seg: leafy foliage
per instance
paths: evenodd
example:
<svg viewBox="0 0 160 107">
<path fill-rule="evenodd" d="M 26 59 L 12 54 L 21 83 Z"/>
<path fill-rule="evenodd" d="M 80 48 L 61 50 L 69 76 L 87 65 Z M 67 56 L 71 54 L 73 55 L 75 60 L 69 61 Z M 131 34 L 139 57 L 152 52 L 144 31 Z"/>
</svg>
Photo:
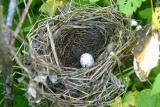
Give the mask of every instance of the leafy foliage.
<svg viewBox="0 0 160 107">
<path fill-rule="evenodd" d="M 111 0 L 100 0 L 96 3 L 101 6 L 103 7 L 110 6 L 111 6 Z"/>
<path fill-rule="evenodd" d="M 137 98 L 139 94 L 139 92 L 137 91 L 130 91 L 126 93 L 123 99 L 123 107 L 127 107 L 131 106 L 135 107 L 134 106 L 136 107 L 137 105 Z"/>
<path fill-rule="evenodd" d="M 138 99 L 138 106 L 136 107 L 160 107 L 160 101 L 159 103 L 160 99 L 160 95 L 159 94 L 154 96 L 151 95 L 151 89 L 146 89 L 142 91 L 141 91 L 139 96 Z"/>
<path fill-rule="evenodd" d="M 156 7 L 155 10 L 152 15 L 152 24 L 153 22 L 152 27 L 153 31 L 155 29 L 160 29 L 160 7 Z"/>
<path fill-rule="evenodd" d="M 146 19 L 148 23 L 151 22 L 152 18 L 151 13 L 152 15 L 152 9 L 151 8 L 147 8 L 139 12 L 139 16 L 140 15 L 142 19 Z"/>
<path fill-rule="evenodd" d="M 120 97 L 118 97 L 113 104 L 110 105 L 110 107 L 122 107 L 122 98 Z"/>
<path fill-rule="evenodd" d="M 44 3 L 43 4 L 40 8 L 39 10 L 42 12 L 49 14 L 49 16 L 51 16 L 55 15 L 56 10 L 61 6 L 63 5 L 64 1 L 65 0 L 48 0 Z"/>
<path fill-rule="evenodd" d="M 155 79 L 154 84 L 153 82 L 153 87 L 151 93 L 153 95 L 159 94 L 160 96 L 160 75 L 159 73 Z"/>
<path fill-rule="evenodd" d="M 0 73 L 0 106 L 3 105 L 4 105 L 4 79 L 2 75 L 1 76 L 1 71 Z"/>
<path fill-rule="evenodd" d="M 28 101 L 27 100 L 25 96 L 25 91 L 21 90 L 20 87 L 21 86 L 17 87 L 14 87 L 14 95 L 15 93 L 13 104 L 14 107 L 29 107 Z"/>
<path fill-rule="evenodd" d="M 88 0 L 91 2 L 98 2 L 100 0 Z"/>
<path fill-rule="evenodd" d="M 133 13 L 134 12 L 137 10 L 137 7 L 138 9 L 141 5 L 143 1 L 146 1 L 144 0 L 117 0 L 117 3 L 119 7 L 119 10 L 129 16 L 131 16 Z"/>
</svg>

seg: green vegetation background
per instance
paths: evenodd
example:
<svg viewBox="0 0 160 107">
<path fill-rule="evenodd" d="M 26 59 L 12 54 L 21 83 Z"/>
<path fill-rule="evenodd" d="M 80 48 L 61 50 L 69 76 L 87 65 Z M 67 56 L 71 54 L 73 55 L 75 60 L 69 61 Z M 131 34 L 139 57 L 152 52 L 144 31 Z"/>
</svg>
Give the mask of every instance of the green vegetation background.
<svg viewBox="0 0 160 107">
<path fill-rule="evenodd" d="M 128 72 L 122 77 L 126 79 L 126 83 L 128 87 L 125 94 L 120 98 L 116 100 L 120 103 L 116 103 L 110 106 L 113 107 L 160 107 L 160 73 L 159 75 L 160 67 L 154 68 L 149 77 L 149 81 L 145 82 L 146 83 L 141 83 L 135 75 L 133 71 L 133 67 L 130 67 L 132 68 L 125 70 Z M 153 0 L 116 0 L 118 1 L 113 4 L 118 6 L 118 10 L 124 13 L 128 16 L 137 20 L 138 20 L 139 24 L 144 25 L 151 23 L 152 19 L 152 7 L 151 2 L 156 2 Z M 27 16 L 21 29 L 20 34 L 21 37 L 25 37 L 36 21 L 41 19 L 47 16 L 48 15 L 52 15 L 54 16 L 58 14 L 57 7 L 62 4 L 58 3 L 50 6 L 48 11 L 44 10 L 43 6 L 45 1 L 46 0 L 33 0 L 30 8 L 29 11 L 30 18 Z M 13 107 L 30 107 L 28 102 L 25 96 L 25 89 L 23 83 L 17 83 L 17 79 L 22 76 L 21 75 L 19 70 L 14 69 L 13 71 L 14 83 L 13 89 L 14 95 L 14 103 Z M 80 5 L 95 4 L 98 6 L 111 6 L 115 0 L 71 0 L 74 1 Z M 22 12 L 25 7 L 24 2 L 26 0 L 17 0 L 17 5 L 16 12 L 13 24 L 14 24 L 12 29 L 15 30 L 16 26 L 18 23 Z M 4 86 L 4 78 L 2 74 L 2 72 L 0 72 L 0 107 L 5 107 Z M 8 10 L 9 0 L 3 0 L 3 11 L 4 19 L 6 19 Z M 21 44 L 21 42 L 17 40 L 16 39 L 14 46 L 18 48 Z M 56 0 L 59 1 L 66 2 L 70 2 L 70 0 Z M 53 0 L 47 0 L 46 3 L 49 3 L 55 1 Z M 43 106 L 43 104 L 41 103 L 36 105 L 39 107 Z M 47 12 L 52 10 L 52 13 Z"/>
</svg>

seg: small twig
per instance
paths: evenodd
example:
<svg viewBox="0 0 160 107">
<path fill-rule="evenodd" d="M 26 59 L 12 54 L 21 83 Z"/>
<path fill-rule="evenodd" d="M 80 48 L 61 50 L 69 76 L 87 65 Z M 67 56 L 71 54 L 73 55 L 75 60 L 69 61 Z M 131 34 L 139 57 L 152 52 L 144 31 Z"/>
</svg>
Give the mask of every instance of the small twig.
<svg viewBox="0 0 160 107">
<path fill-rule="evenodd" d="M 14 15 L 16 6 L 16 0 L 10 0 L 10 2 L 8 12 L 7 18 L 6 25 L 10 27 L 12 26 L 13 22 Z"/>
<path fill-rule="evenodd" d="M 20 31 L 21 28 L 25 18 L 28 12 L 30 6 L 32 2 L 32 0 L 28 0 L 27 4 L 20 18 L 20 20 L 16 28 L 15 32 L 15 36 L 17 36 Z"/>
<path fill-rule="evenodd" d="M 6 39 L 7 46 L 8 44 L 10 48 L 12 45 L 11 40 L 12 42 L 13 36 L 12 34 L 9 30 L 11 27 L 13 23 L 13 20 L 16 7 L 16 0 L 10 0 L 8 12 L 6 23 L 6 28 L 4 32 L 3 33 L 5 41 Z"/>
<path fill-rule="evenodd" d="M 18 58 L 19 57 L 15 56 L 16 53 L 12 50 L 11 49 L 11 54 L 14 55 L 14 58 L 19 66 L 21 67 L 19 68 L 22 68 L 26 73 L 31 74 L 31 73 L 21 62 Z"/>
<path fill-rule="evenodd" d="M 49 23 L 47 26 L 47 30 L 49 34 L 48 34 L 50 41 L 52 49 L 53 54 L 55 58 L 55 61 L 60 71 L 61 71 L 61 70 L 58 59 L 57 54 L 55 48 L 55 46 L 52 36 L 49 26 Z"/>
<path fill-rule="evenodd" d="M 32 20 L 29 12 L 28 15 L 27 15 L 30 23 L 32 26 Z M 23 0 L 23 1 L 25 5 L 26 8 L 27 3 L 26 5 L 26 0 Z"/>
</svg>

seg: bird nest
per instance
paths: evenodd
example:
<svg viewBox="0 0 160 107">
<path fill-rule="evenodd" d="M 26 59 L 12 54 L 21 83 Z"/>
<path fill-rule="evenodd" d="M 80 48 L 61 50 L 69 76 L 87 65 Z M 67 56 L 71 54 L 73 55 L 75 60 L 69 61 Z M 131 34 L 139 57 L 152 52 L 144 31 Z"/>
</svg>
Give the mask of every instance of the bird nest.
<svg viewBox="0 0 160 107">
<path fill-rule="evenodd" d="M 130 28 L 130 20 L 124 15 L 109 7 L 103 8 L 100 7 L 94 8 L 87 7 L 89 8 L 77 9 L 69 12 L 65 14 L 54 17 L 49 17 L 41 21 L 36 25 L 27 36 L 27 42 L 24 42 L 23 47 L 25 51 L 23 57 L 22 63 L 19 63 L 29 79 L 28 90 L 28 99 L 32 102 L 41 100 L 46 99 L 50 102 L 57 106 L 67 105 L 74 106 L 100 106 L 108 104 L 113 101 L 116 97 L 121 95 L 125 91 L 125 86 L 122 80 L 115 76 L 118 74 L 118 66 L 123 65 L 125 60 L 131 53 L 132 48 L 133 44 L 133 35 Z M 82 67 L 80 62 L 80 58 L 83 53 L 88 53 L 92 55 L 94 60 L 94 65 L 87 67 Z"/>
</svg>

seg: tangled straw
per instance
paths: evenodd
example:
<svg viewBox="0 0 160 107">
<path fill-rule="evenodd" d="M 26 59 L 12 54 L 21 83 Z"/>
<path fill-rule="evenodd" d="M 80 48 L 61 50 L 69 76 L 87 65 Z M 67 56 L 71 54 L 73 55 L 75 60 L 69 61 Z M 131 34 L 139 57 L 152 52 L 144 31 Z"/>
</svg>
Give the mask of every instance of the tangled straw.
<svg viewBox="0 0 160 107">
<path fill-rule="evenodd" d="M 86 106 L 93 105 L 98 106 L 108 104 L 113 101 L 116 97 L 120 96 L 124 91 L 125 87 L 122 80 L 118 79 L 115 75 L 117 74 L 117 66 L 119 63 L 123 64 L 123 59 L 130 55 L 133 45 L 133 33 L 131 32 L 129 20 L 126 16 L 109 7 L 101 8 L 103 7 L 92 8 L 88 7 L 86 8 L 73 10 L 68 13 L 64 15 L 60 15 L 55 17 L 49 17 L 42 21 L 29 33 L 27 37 L 28 42 L 24 45 L 26 53 L 24 54 L 24 58 L 21 64 L 26 72 L 30 82 L 29 84 L 34 84 L 34 87 L 37 93 L 35 99 L 47 99 L 51 102 L 60 106 L 64 105 L 81 106 Z M 93 67 L 87 68 L 81 68 L 79 61 L 79 56 L 85 52 L 90 52 L 94 57 L 96 62 Z M 46 76 L 45 81 L 35 81 L 35 79 L 41 75 Z M 51 81 L 55 78 L 55 82 Z"/>
</svg>

